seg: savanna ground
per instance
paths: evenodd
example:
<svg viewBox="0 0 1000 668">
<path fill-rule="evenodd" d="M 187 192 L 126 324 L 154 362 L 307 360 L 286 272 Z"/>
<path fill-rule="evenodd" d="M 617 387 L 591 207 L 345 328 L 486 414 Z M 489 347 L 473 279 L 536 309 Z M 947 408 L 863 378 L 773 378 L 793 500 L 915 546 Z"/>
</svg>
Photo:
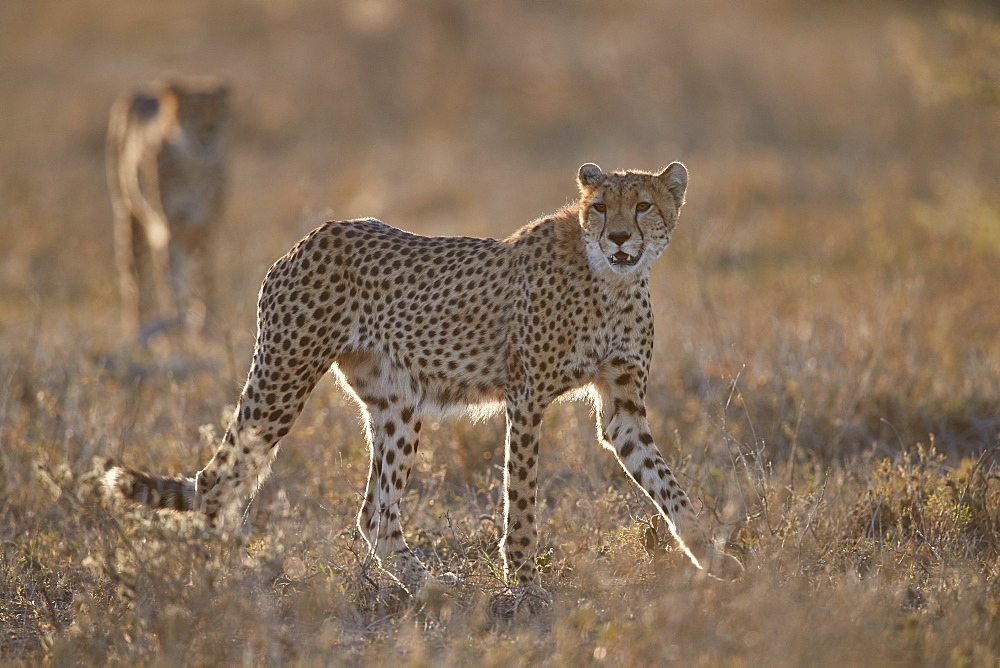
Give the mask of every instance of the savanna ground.
<svg viewBox="0 0 1000 668">
<path fill-rule="evenodd" d="M 545 3 L 238 1 L 154 3 L 6 0 L 0 14 L 0 662 L 195 664 L 560 664 L 995 665 L 1000 658 L 1000 17 L 992 3 Z M 542 610 L 517 609 L 496 572 L 501 422 L 433 424 L 403 506 L 410 540 L 435 572 L 460 576 L 455 587 L 430 587 L 416 603 L 398 600 L 379 588 L 352 527 L 368 463 L 356 410 L 330 381 L 321 382 L 249 512 L 246 544 L 221 541 L 167 516 L 110 512 L 97 482 L 112 461 L 160 472 L 195 471 L 209 459 L 243 381 L 253 343 L 256 288 L 268 265 L 323 219 L 372 216 L 419 233 L 501 236 L 573 198 L 577 166 L 657 168 L 676 158 L 692 170 L 689 197 L 674 243 L 652 272 L 658 330 L 649 390 L 650 419 L 660 448 L 687 485 L 706 523 L 747 566 L 744 580 L 729 584 L 702 578 L 662 540 L 647 505 L 595 439 L 586 408 L 560 404 L 546 414 L 540 480 L 543 580 L 555 601 Z M 212 320 L 219 333 L 196 349 L 145 350 L 120 339 L 103 155 L 106 111 L 118 91 L 172 72 L 226 74 L 235 86 L 230 197 L 217 262 L 222 298 Z"/>
</svg>

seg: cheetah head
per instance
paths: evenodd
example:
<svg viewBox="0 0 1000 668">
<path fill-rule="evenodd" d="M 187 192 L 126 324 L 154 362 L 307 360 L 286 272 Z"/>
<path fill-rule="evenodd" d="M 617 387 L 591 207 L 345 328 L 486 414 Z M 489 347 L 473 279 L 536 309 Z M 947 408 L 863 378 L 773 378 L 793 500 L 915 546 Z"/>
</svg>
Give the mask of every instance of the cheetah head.
<svg viewBox="0 0 1000 668">
<path fill-rule="evenodd" d="M 211 77 L 203 79 L 179 80 L 171 81 L 166 87 L 161 96 L 165 108 L 173 112 L 181 129 L 202 147 L 212 146 L 220 140 L 229 122 L 229 87 Z"/>
<path fill-rule="evenodd" d="M 667 246 L 678 218 L 678 212 L 684 201 L 688 174 L 683 164 L 675 161 L 659 173 L 632 171 L 604 173 L 596 164 L 586 163 L 579 169 L 578 180 L 581 196 L 579 208 L 580 221 L 589 262 L 594 272 L 600 275 L 622 275 L 648 272 L 653 262 Z"/>
</svg>

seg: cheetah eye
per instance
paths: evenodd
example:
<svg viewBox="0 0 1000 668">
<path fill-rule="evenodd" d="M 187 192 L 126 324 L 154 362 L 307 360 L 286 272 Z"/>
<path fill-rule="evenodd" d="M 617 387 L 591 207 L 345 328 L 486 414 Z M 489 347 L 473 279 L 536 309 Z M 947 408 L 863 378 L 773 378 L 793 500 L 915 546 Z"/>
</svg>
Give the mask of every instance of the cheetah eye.
<svg viewBox="0 0 1000 668">
<path fill-rule="evenodd" d="M 602 213 L 606 212 L 607 208 L 605 204 L 599 202 L 592 205 L 595 210 L 601 213 Z"/>
<path fill-rule="evenodd" d="M 636 206 L 636 210 L 640 212 L 645 212 L 651 208 L 651 204 L 648 202 L 639 202 Z"/>
</svg>

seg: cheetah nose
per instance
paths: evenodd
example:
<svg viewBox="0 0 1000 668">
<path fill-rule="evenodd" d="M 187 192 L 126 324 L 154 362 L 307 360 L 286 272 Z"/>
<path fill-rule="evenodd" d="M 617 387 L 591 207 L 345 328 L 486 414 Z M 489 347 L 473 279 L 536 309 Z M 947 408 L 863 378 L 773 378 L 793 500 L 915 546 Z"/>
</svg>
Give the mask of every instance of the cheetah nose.
<svg viewBox="0 0 1000 668">
<path fill-rule="evenodd" d="M 620 245 L 627 241 L 631 236 L 631 234 L 627 232 L 612 232 L 607 235 L 607 238 L 614 243 Z"/>
</svg>

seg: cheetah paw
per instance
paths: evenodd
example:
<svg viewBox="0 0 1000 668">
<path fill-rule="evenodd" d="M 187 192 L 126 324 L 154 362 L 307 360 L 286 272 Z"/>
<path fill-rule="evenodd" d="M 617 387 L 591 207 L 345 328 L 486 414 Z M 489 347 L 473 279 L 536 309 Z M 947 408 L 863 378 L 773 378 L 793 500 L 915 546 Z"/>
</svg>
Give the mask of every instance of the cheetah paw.
<svg viewBox="0 0 1000 668">
<path fill-rule="evenodd" d="M 441 585 L 448 587 L 455 587 L 460 583 L 460 579 L 454 572 L 446 572 L 436 578 L 436 582 Z"/>
<path fill-rule="evenodd" d="M 489 607 L 491 615 L 500 618 L 512 618 L 522 614 L 534 615 L 550 608 L 553 600 L 552 595 L 540 586 L 536 585 L 516 587 L 507 592 L 495 594 L 492 598 Z"/>
<path fill-rule="evenodd" d="M 700 565 L 708 575 L 717 579 L 727 581 L 735 581 L 741 579 L 745 572 L 744 567 L 740 561 L 734 557 L 722 551 L 715 548 L 708 548 L 699 558 Z"/>
</svg>

